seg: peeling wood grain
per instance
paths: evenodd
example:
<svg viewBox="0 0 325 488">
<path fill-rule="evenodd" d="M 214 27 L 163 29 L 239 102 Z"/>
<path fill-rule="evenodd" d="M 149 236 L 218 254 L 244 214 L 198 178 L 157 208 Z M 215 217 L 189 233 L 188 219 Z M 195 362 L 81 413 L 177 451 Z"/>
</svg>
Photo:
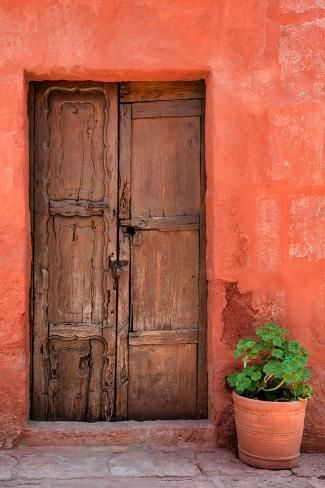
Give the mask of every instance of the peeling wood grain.
<svg viewBox="0 0 325 488">
<path fill-rule="evenodd" d="M 143 331 L 131 332 L 129 335 L 129 344 L 133 346 L 137 345 L 162 344 L 197 344 L 199 335 L 198 334 L 198 330 L 192 329 L 181 329 L 177 330 L 171 330 Z"/>
<path fill-rule="evenodd" d="M 169 101 L 161 101 L 151 102 L 137 103 L 132 106 L 132 119 L 143 118 L 170 117 L 187 117 L 200 116 L 201 112 L 201 100 L 171 100 Z"/>
<path fill-rule="evenodd" d="M 93 420 L 110 419 L 113 414 L 115 370 L 115 303 L 113 287 L 105 268 L 109 258 L 115 256 L 116 250 L 117 161 L 117 86 L 113 84 L 80 84 L 62 83 L 54 85 L 50 83 L 36 84 L 35 203 L 34 281 L 35 285 L 34 306 L 38 313 L 34 316 L 33 397 L 33 418 L 59 420 Z"/>
<path fill-rule="evenodd" d="M 181 230 L 199 230 L 200 226 L 200 215 L 188 215 L 180 216 L 156 217 L 148 218 L 136 218 L 121 220 L 120 225 L 127 228 L 133 228 L 136 230 L 158 230 L 163 232 L 167 232 Z"/>
<path fill-rule="evenodd" d="M 128 336 L 131 325 L 130 320 L 130 266 L 123 271 L 119 281 L 118 294 L 118 312 L 117 335 L 117 342 L 116 346 L 117 352 L 116 381 L 116 420 L 124 420 L 128 418 L 127 404 L 128 388 Z M 129 220 L 130 214 L 130 190 L 131 186 L 130 175 L 131 151 L 131 104 L 120 105 L 120 142 L 119 165 L 119 180 L 120 184 L 119 205 L 119 219 L 125 218 Z M 122 232 L 121 226 L 119 232 L 119 259 L 130 262 L 130 236 Z"/>
<path fill-rule="evenodd" d="M 130 346 L 129 359 L 129 398 L 128 402 L 129 418 L 137 420 L 144 420 L 192 418 L 196 418 L 197 376 L 197 344 L 169 344 L 167 345 L 156 345 Z"/>
<path fill-rule="evenodd" d="M 204 194 L 204 155 L 202 148 L 204 139 L 202 133 L 203 114 L 201 100 L 161 100 L 132 104 L 130 192 L 131 209 L 130 217 L 124 216 L 121 224 L 125 241 L 131 244 L 130 265 L 130 310 L 128 396 L 128 418 L 139 420 L 175 418 L 194 418 L 206 414 L 206 365 L 204 358 L 206 352 L 205 293 L 204 282 L 205 278 L 204 253 L 201 246 L 206 244 L 199 238 L 205 230 L 202 203 Z"/>
<path fill-rule="evenodd" d="M 205 84 L 203 80 L 199 81 L 171 82 L 136 82 L 120 83 L 120 99 L 122 103 L 127 102 L 136 102 L 145 101 L 162 100 L 195 99 L 205 97 Z"/>
<path fill-rule="evenodd" d="M 202 105 L 201 124 L 201 136 L 200 159 L 201 196 L 200 221 L 200 231 L 199 254 L 200 265 L 199 272 L 199 330 L 198 353 L 198 385 L 197 408 L 197 418 L 207 418 L 208 414 L 208 381 L 207 358 L 207 291 L 206 268 L 206 208 L 205 204 L 206 188 L 205 153 L 205 147 L 204 143 L 205 137 L 205 99 L 201 100 Z"/>
</svg>

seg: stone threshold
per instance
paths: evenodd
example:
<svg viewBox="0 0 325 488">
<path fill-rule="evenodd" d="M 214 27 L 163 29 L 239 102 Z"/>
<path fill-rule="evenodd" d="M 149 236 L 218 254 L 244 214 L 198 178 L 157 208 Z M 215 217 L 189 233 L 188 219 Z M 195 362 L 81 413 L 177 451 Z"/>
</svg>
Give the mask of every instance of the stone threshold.
<svg viewBox="0 0 325 488">
<path fill-rule="evenodd" d="M 25 427 L 16 445 L 25 446 L 127 446 L 192 447 L 216 447 L 216 434 L 214 424 L 208 420 L 160 420 L 158 421 L 142 421 L 101 422 L 89 423 L 85 422 L 31 421 Z"/>
</svg>

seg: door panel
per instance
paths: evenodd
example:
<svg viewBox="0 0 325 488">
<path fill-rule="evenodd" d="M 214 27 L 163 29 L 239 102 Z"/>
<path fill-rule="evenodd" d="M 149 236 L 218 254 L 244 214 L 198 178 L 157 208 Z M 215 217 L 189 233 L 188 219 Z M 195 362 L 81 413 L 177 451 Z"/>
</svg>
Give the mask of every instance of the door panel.
<svg viewBox="0 0 325 488">
<path fill-rule="evenodd" d="M 49 280 L 48 301 L 49 305 L 48 314 L 49 322 L 58 323 L 70 322 L 102 324 L 105 316 L 106 300 L 103 277 L 104 249 L 104 225 L 103 218 L 98 216 L 88 217 L 71 216 L 73 217 L 54 216 L 49 222 Z"/>
<path fill-rule="evenodd" d="M 198 328 L 199 311 L 198 306 L 198 291 L 199 287 L 198 278 L 199 264 L 198 260 L 199 238 L 197 231 L 164 231 L 155 230 L 142 232 L 142 237 L 141 245 L 131 245 L 131 260 L 132 292 L 131 300 L 133 305 L 132 324 L 132 331 Z"/>
<path fill-rule="evenodd" d="M 49 405 L 49 420 L 85 420 L 89 421 L 98 420 L 102 417 L 101 409 L 102 397 L 102 379 L 104 364 L 104 358 L 105 346 L 101 339 L 79 340 L 65 340 L 53 338 L 49 344 L 49 357 L 50 373 L 48 397 Z"/>
<path fill-rule="evenodd" d="M 152 420 L 157 419 L 196 418 L 196 401 L 197 393 L 196 389 L 197 369 L 196 359 L 197 351 L 197 344 L 158 344 L 156 345 L 135 345 L 130 347 L 129 366 L 129 384 L 128 415 L 130 419 Z"/>
<path fill-rule="evenodd" d="M 34 419 L 90 420 L 111 419 L 114 412 L 115 355 L 116 331 L 116 290 L 109 268 L 110 261 L 116 259 L 117 245 L 117 222 L 116 218 L 117 184 L 117 85 L 111 84 L 38 83 L 35 90 L 35 121 L 34 207 L 33 300 L 33 390 L 32 413 Z"/>
<path fill-rule="evenodd" d="M 51 199 L 58 200 L 67 199 L 100 201 L 105 198 L 107 191 L 105 187 L 105 178 L 107 142 L 104 134 L 107 130 L 109 102 L 105 91 L 94 91 L 90 92 L 87 88 L 86 91 L 51 91 L 47 99 L 49 140 L 50 148 L 55 147 L 55 151 L 50 150 L 49 179 L 49 192 Z"/>
<path fill-rule="evenodd" d="M 117 364 L 117 417 L 139 420 L 160 419 L 193 418 L 206 416 L 206 395 L 205 386 L 206 366 L 204 357 L 205 339 L 205 319 L 201 305 L 205 292 L 205 274 L 201 272 L 202 262 L 206 258 L 202 252 L 204 216 L 201 203 L 204 195 L 204 166 L 202 157 L 203 125 L 203 104 L 201 99 L 170 100 L 168 94 L 165 101 L 161 90 L 156 91 L 157 100 L 153 101 L 154 88 L 150 93 L 148 102 L 138 88 L 123 85 L 123 94 L 130 103 L 120 104 L 120 187 L 119 191 L 120 227 L 120 258 L 131 262 L 119 283 L 119 298 L 118 355 L 122 358 Z M 125 306 L 125 300 L 129 300 L 129 306 Z"/>
<path fill-rule="evenodd" d="M 139 216 L 144 217 L 149 216 L 188 215 L 200 213 L 200 116 L 187 116 L 173 117 L 171 107 L 165 111 L 161 108 L 166 104 L 193 104 L 193 100 L 189 101 L 165 102 L 150 102 L 150 104 L 160 104 L 160 108 L 155 112 L 156 116 L 151 118 L 146 112 L 146 118 L 137 118 L 132 120 L 132 153 L 131 176 L 132 188 L 131 209 L 133 217 Z"/>
</svg>

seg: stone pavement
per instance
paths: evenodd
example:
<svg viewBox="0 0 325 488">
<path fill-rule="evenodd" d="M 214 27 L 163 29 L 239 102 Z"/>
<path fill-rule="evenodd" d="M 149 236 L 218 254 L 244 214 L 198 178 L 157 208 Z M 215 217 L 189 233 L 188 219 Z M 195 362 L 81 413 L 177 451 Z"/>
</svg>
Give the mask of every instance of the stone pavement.
<svg viewBox="0 0 325 488">
<path fill-rule="evenodd" d="M 290 487 L 295 488 L 316 488 L 325 487 L 325 454 L 302 454 L 300 467 L 290 470 L 275 471 L 261 470 L 249 467 L 240 462 L 232 453 L 224 449 L 205 449 L 138 447 L 109 448 L 105 447 L 22 447 L 0 452 L 0 486 L 4 488 L 10 487 L 71 488 L 224 488 L 272 488 Z"/>
</svg>

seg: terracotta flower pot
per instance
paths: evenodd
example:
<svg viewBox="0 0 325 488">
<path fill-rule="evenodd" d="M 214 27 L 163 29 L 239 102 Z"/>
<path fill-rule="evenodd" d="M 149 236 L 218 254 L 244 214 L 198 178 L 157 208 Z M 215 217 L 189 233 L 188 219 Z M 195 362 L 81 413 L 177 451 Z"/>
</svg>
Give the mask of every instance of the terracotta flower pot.
<svg viewBox="0 0 325 488">
<path fill-rule="evenodd" d="M 261 468 L 276 469 L 287 469 L 297 466 L 300 454 L 300 447 L 303 433 L 305 412 L 307 400 L 287 402 L 279 402 L 263 401 L 245 398 L 233 393 L 236 427 L 238 440 L 239 456 L 242 461 L 249 465 Z"/>
</svg>

